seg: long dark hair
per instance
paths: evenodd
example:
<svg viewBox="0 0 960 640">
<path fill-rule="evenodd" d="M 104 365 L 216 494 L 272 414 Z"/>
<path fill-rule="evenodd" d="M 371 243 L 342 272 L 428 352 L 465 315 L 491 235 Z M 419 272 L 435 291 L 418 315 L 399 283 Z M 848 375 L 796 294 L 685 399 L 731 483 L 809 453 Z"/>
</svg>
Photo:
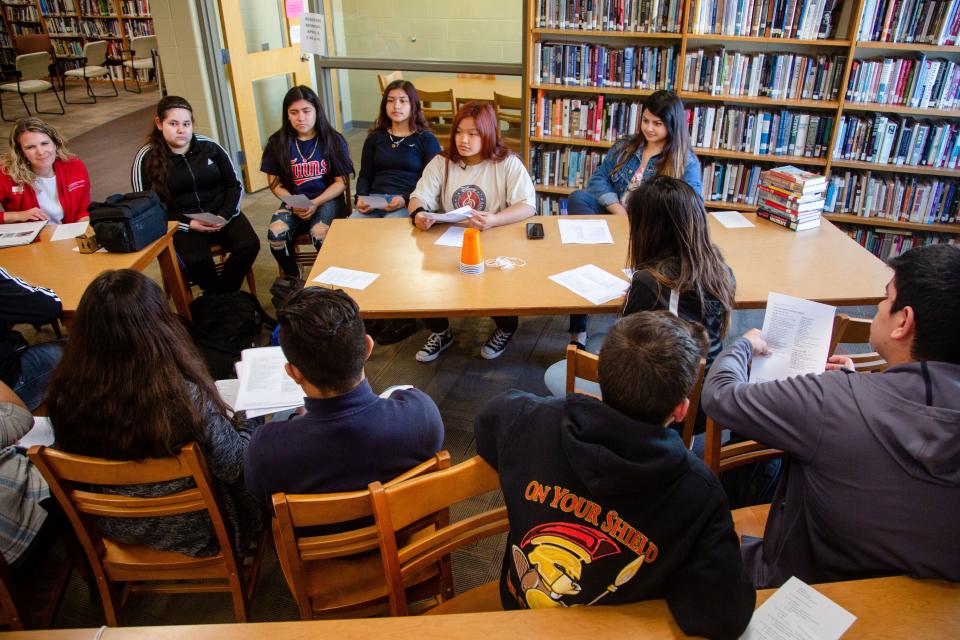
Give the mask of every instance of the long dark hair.
<svg viewBox="0 0 960 640">
<path fill-rule="evenodd" d="M 640 120 L 644 112 L 648 111 L 664 122 L 669 136 L 663 148 L 661 158 L 655 167 L 657 175 L 664 175 L 677 178 L 682 177 L 692 147 L 686 121 L 686 114 L 682 101 L 675 92 L 662 90 L 652 93 L 644 102 Z M 647 143 L 642 130 L 631 138 L 618 157 L 613 172 L 619 171 L 639 148 Z"/>
<path fill-rule="evenodd" d="M 406 94 L 411 106 L 411 112 L 408 121 L 412 134 L 420 131 L 429 129 L 429 125 L 423 113 L 419 96 L 415 87 L 411 82 L 400 79 L 392 82 L 385 87 L 381 100 L 378 117 L 368 132 L 372 133 L 379 131 L 385 131 L 390 128 L 392 122 L 387 113 L 387 99 L 390 92 L 401 88 Z"/>
<path fill-rule="evenodd" d="M 67 452 L 119 460 L 135 460 L 176 455 L 182 445 L 200 438 L 204 431 L 204 408 L 213 405 L 225 416 L 229 415 L 200 357 L 177 316 L 171 311 L 161 287 L 139 272 L 125 269 L 104 272 L 89 285 L 82 297 L 61 359 L 50 381 L 46 402 L 55 433 L 57 447 Z"/>
<path fill-rule="evenodd" d="M 682 292 L 693 291 L 698 295 L 703 309 L 705 294 L 709 294 L 721 304 L 724 310 L 723 329 L 725 333 L 734 300 L 734 284 L 720 250 L 711 242 L 704 206 L 696 192 L 682 180 L 666 176 L 656 176 L 641 183 L 628 199 L 627 210 L 630 225 L 629 254 L 630 266 L 637 271 L 646 270 L 664 285 Z"/>
<path fill-rule="evenodd" d="M 153 123 L 150 132 L 147 137 L 147 142 L 150 146 L 150 151 L 146 156 L 146 181 L 143 188 L 155 191 L 161 201 L 170 206 L 173 201 L 167 185 L 168 170 L 167 147 L 162 130 Z M 186 99 L 178 96 L 166 96 L 160 100 L 157 106 L 156 117 L 162 122 L 166 117 L 167 111 L 178 108 L 188 110 L 193 116 L 193 108 Z"/>
<path fill-rule="evenodd" d="M 266 153 L 270 154 L 278 168 L 279 174 L 269 187 L 273 188 L 279 185 L 293 193 L 297 192 L 289 159 L 290 142 L 296 139 L 297 133 L 289 120 L 288 109 L 294 103 L 300 100 L 305 100 L 313 106 L 316 114 L 315 130 L 318 137 L 317 143 L 324 159 L 329 163 L 329 171 L 336 177 L 351 174 L 351 165 L 344 151 L 346 144 L 343 136 L 331 126 L 324 113 L 318 96 L 310 87 L 299 85 L 290 89 L 284 97 L 282 105 L 282 127 L 272 134 L 267 142 Z"/>
</svg>

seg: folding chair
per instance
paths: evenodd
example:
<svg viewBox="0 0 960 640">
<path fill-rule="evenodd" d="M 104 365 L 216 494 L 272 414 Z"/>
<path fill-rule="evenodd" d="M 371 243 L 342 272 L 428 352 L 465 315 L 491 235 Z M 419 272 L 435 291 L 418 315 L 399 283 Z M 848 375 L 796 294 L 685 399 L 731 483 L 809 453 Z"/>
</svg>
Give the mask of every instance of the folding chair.
<svg viewBox="0 0 960 640">
<path fill-rule="evenodd" d="M 110 71 L 107 66 L 107 50 L 108 44 L 104 39 L 85 43 L 83 50 L 83 54 L 80 59 L 82 67 L 65 71 L 64 76 L 68 78 L 75 78 L 84 80 L 87 95 L 91 100 L 71 103 L 67 98 L 65 83 L 64 86 L 64 101 L 73 104 L 89 104 L 96 103 L 98 97 L 117 97 L 119 94 Z M 89 80 L 104 77 L 108 78 L 113 89 L 113 94 L 96 94 L 93 90 Z"/>
</svg>

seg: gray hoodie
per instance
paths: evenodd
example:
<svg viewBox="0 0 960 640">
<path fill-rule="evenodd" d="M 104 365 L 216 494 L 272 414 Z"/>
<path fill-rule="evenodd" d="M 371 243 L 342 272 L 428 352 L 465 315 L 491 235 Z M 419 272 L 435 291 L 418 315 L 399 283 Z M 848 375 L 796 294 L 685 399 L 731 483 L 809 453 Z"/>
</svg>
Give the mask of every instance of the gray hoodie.
<svg viewBox="0 0 960 640">
<path fill-rule="evenodd" d="M 707 415 L 744 436 L 784 450 L 789 456 L 773 501 L 763 541 L 748 541 L 742 548 L 745 564 L 758 587 L 777 587 L 793 574 L 810 583 L 905 573 L 915 577 L 960 580 L 960 365 L 941 362 L 917 362 L 890 367 L 886 372 L 869 374 L 835 371 L 760 384 L 747 384 L 747 369 L 752 353 L 750 341 L 740 338 L 717 358 L 703 386 L 702 405 Z"/>
</svg>

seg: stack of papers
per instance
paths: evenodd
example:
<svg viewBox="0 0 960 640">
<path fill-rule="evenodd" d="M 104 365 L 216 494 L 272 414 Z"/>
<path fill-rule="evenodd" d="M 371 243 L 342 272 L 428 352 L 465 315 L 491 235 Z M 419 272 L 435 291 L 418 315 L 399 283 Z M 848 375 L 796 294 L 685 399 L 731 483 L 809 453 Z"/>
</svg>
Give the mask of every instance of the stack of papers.
<svg viewBox="0 0 960 640">
<path fill-rule="evenodd" d="M 287 361 L 280 347 L 264 347 L 243 350 L 240 361 L 236 364 L 239 380 L 222 380 L 216 382 L 217 388 L 226 404 L 235 411 L 246 411 L 247 417 L 251 418 L 303 406 L 304 396 L 302 389 L 287 374 L 284 367 Z"/>
<path fill-rule="evenodd" d="M 838 640 L 857 618 L 849 612 L 805 583 L 795 577 L 791 578 L 760 606 L 754 613 L 750 623 L 739 640 Z"/>
<path fill-rule="evenodd" d="M 33 222 L 15 223 L 7 223 L 0 225 L 0 247 L 7 247 L 30 244 L 36 238 L 40 231 L 46 223 L 46 221 L 31 221 Z"/>
<path fill-rule="evenodd" d="M 361 290 L 365 289 L 374 281 L 378 278 L 380 274 L 350 269 L 339 267 L 331 266 L 313 279 L 313 281 L 333 286 Z"/>
<path fill-rule="evenodd" d="M 601 269 L 593 264 L 588 264 L 581 267 L 550 276 L 550 279 L 595 304 L 601 304 L 622 296 L 629 287 L 630 283 Z"/>
<path fill-rule="evenodd" d="M 749 378 L 750 383 L 783 380 L 793 376 L 823 373 L 826 365 L 836 309 L 835 307 L 770 291 L 762 331 L 763 337 L 771 351 L 771 355 L 754 357 Z"/>
<path fill-rule="evenodd" d="M 614 244 L 606 220 L 557 220 L 562 244 Z"/>
<path fill-rule="evenodd" d="M 89 226 L 88 221 L 85 220 L 80 222 L 56 225 L 50 239 L 52 241 L 71 240 L 84 234 Z"/>
</svg>

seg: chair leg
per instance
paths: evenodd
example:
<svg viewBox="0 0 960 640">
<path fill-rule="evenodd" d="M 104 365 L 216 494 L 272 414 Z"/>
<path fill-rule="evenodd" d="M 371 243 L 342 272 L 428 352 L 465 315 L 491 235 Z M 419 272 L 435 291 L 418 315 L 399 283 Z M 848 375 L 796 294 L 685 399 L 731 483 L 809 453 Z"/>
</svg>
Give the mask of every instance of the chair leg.
<svg viewBox="0 0 960 640">
<path fill-rule="evenodd" d="M 135 89 L 129 89 L 127 86 L 127 78 L 125 72 L 123 78 L 123 85 L 125 90 L 132 93 L 141 94 L 142 90 L 135 69 L 131 67 L 130 70 L 132 78 L 135 83 Z"/>
<path fill-rule="evenodd" d="M 57 91 L 55 86 L 53 86 L 52 90 L 57 100 L 60 107 L 60 112 L 44 111 L 40 110 L 37 104 L 37 93 L 34 94 L 35 109 L 37 113 L 55 115 L 65 115 L 65 108 L 63 103 L 60 99 L 59 93 Z"/>
<path fill-rule="evenodd" d="M 10 119 L 6 118 L 3 109 L 3 104 L 2 97 L 5 92 L 0 92 L 0 119 L 7 122 L 15 122 L 17 119 Z"/>
<path fill-rule="evenodd" d="M 86 92 L 88 96 L 92 98 L 92 100 L 69 101 L 67 97 L 65 79 L 64 77 L 63 99 L 65 103 L 70 104 L 96 104 L 96 96 L 92 92 L 90 85 L 89 79 L 85 77 L 84 79 L 86 87 Z"/>
<path fill-rule="evenodd" d="M 30 111 L 28 106 L 24 98 L 24 94 L 20 93 L 20 98 L 28 116 L 32 116 L 33 115 Z"/>
</svg>

